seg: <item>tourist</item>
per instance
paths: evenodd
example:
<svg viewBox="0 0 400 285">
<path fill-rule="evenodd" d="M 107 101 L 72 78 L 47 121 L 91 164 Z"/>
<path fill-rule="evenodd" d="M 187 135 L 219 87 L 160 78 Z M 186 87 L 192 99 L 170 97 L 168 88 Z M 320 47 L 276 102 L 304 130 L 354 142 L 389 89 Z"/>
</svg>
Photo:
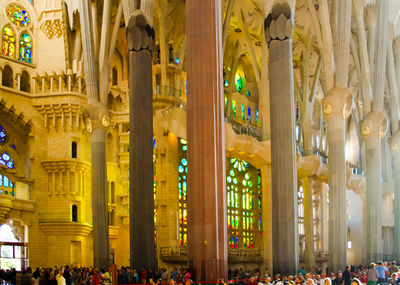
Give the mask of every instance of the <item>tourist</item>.
<svg viewBox="0 0 400 285">
<path fill-rule="evenodd" d="M 380 284 L 384 283 L 386 279 L 386 273 L 388 270 L 388 268 L 384 265 L 382 261 L 379 261 L 377 266 L 376 269 L 378 272 L 378 282 L 376 283 Z"/>
<path fill-rule="evenodd" d="M 368 285 L 372 285 L 376 284 L 378 280 L 379 274 L 376 268 L 374 263 L 371 263 L 369 268 L 367 272 L 367 278 L 368 282 L 367 283 Z"/>
</svg>

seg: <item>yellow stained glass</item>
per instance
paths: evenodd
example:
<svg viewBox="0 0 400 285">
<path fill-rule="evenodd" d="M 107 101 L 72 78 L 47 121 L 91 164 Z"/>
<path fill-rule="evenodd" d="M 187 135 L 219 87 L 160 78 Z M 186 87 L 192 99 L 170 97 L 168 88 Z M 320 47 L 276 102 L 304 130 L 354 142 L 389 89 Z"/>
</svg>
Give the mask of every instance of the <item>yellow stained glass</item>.
<svg viewBox="0 0 400 285">
<path fill-rule="evenodd" d="M 3 39 L 2 48 L 2 54 L 7 56 L 14 57 L 15 57 L 15 38 L 13 30 L 9 27 L 7 26 L 3 28 L 2 39 Z"/>
<path fill-rule="evenodd" d="M 26 33 L 24 33 L 21 35 L 20 42 L 20 55 L 19 60 L 22 61 L 29 63 L 31 63 L 32 49 L 32 39 L 30 35 Z"/>
</svg>

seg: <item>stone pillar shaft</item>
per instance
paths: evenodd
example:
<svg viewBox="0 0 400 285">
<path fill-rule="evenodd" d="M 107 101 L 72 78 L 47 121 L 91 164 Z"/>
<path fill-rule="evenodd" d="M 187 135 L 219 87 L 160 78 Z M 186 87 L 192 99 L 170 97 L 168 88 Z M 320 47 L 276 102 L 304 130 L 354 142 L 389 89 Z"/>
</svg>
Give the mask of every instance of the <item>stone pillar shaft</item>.
<svg viewBox="0 0 400 285">
<path fill-rule="evenodd" d="M 298 269 L 298 242 L 297 199 L 297 175 L 295 149 L 295 108 L 293 82 L 292 45 L 293 21 L 293 15 L 290 7 L 286 4 L 274 6 L 265 21 L 265 27 L 266 39 L 269 44 L 269 66 L 271 133 L 271 159 L 272 181 L 272 208 L 273 230 L 273 270 L 282 274 L 295 274 Z"/>
<path fill-rule="evenodd" d="M 130 163 L 129 167 L 130 219 L 130 262 L 132 268 L 141 268 L 143 267 L 155 269 L 157 265 L 154 235 L 154 219 L 153 172 L 153 101 L 152 78 L 152 60 L 151 53 L 153 48 L 154 32 L 148 24 L 145 16 L 138 11 L 131 16 L 127 29 L 127 41 L 129 52 L 129 57 L 130 119 Z"/>
<path fill-rule="evenodd" d="M 304 177 L 303 180 L 304 205 L 304 217 L 305 239 L 305 263 L 307 272 L 314 272 L 316 266 L 315 259 L 314 236 L 313 210 L 313 182 L 312 177 Z"/>
<path fill-rule="evenodd" d="M 107 174 L 106 167 L 106 131 L 103 129 L 93 130 L 91 137 L 92 173 L 92 205 L 93 227 L 93 248 L 94 266 L 102 267 L 104 268 L 108 267 L 109 259 L 109 240 L 108 217 L 108 210 L 107 206 L 108 204 L 105 185 L 106 185 Z"/>
<path fill-rule="evenodd" d="M 400 258 L 400 175 L 398 175 L 400 172 L 400 151 L 397 151 L 397 152 L 393 154 L 393 171 L 395 175 L 394 176 L 394 236 L 393 243 L 394 241 L 393 259 L 395 260 L 399 260 Z"/>
<path fill-rule="evenodd" d="M 190 190 L 188 194 L 188 255 L 190 272 L 194 274 L 195 280 L 207 281 L 216 280 L 222 277 L 227 277 L 227 233 L 226 210 L 225 171 L 224 101 L 222 70 L 222 55 L 221 2 L 217 0 L 202 0 L 200 6 L 198 0 L 186 0 L 186 9 L 188 98 L 187 103 L 188 164 L 188 186 Z"/>
<path fill-rule="evenodd" d="M 345 150 L 345 118 L 338 116 L 333 116 L 328 119 L 328 133 L 329 155 L 329 267 L 330 271 L 335 272 L 344 268 L 347 262 L 347 236 L 346 213 L 346 173 Z"/>
</svg>

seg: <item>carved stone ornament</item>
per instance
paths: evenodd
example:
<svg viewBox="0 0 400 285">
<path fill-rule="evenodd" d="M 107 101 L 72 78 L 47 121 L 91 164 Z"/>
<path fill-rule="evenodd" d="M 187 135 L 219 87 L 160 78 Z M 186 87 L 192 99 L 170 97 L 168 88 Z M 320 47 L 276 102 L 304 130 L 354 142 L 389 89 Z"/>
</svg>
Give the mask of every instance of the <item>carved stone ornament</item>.
<svg viewBox="0 0 400 285">
<path fill-rule="evenodd" d="M 291 38 L 293 34 L 294 21 L 292 12 L 288 4 L 277 4 L 272 8 L 272 12 L 268 15 L 264 22 L 265 36 L 266 40 L 268 44 L 273 40 L 277 40 L 282 41 Z"/>
<path fill-rule="evenodd" d="M 153 28 L 149 25 L 147 20 L 144 14 L 140 11 L 136 11 L 131 17 L 128 24 L 127 29 L 127 43 L 129 51 L 135 51 L 148 50 L 151 54 L 154 49 L 154 43 L 155 33 Z"/>
</svg>

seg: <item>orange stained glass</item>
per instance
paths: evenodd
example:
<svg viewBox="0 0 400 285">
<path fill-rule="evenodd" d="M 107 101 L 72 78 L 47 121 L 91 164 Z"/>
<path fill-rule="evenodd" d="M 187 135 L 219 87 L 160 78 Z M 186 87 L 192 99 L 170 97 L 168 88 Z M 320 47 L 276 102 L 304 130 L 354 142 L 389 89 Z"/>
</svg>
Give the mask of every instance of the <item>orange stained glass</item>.
<svg viewBox="0 0 400 285">
<path fill-rule="evenodd" d="M 7 26 L 3 28 L 2 39 L 3 39 L 2 46 L 2 54 L 7 56 L 14 57 L 15 57 L 15 38 L 13 30 L 9 27 Z"/>
</svg>

